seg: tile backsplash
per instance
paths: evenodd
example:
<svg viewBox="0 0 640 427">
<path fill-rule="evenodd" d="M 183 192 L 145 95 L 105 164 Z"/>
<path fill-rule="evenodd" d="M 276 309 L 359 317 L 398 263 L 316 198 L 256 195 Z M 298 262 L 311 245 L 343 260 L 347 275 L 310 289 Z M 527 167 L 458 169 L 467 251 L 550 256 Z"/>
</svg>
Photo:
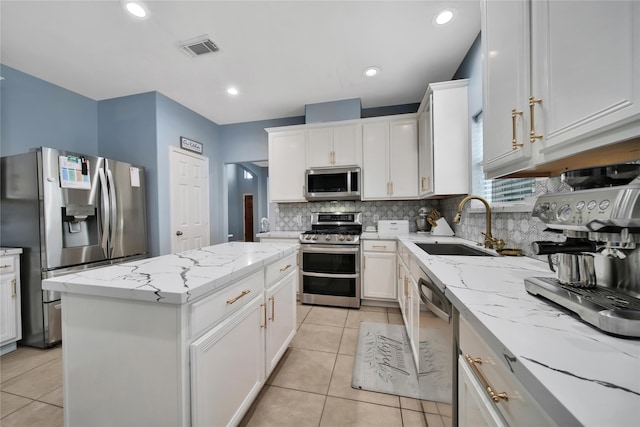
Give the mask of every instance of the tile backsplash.
<svg viewBox="0 0 640 427">
<path fill-rule="evenodd" d="M 307 230 L 311 228 L 310 220 L 312 212 L 350 212 L 354 211 L 363 213 L 363 226 L 375 226 L 378 220 L 395 220 L 402 219 L 409 220 L 410 231 L 416 232 L 415 220 L 421 207 L 438 209 L 453 228 L 457 236 L 473 241 L 481 242 L 483 238 L 481 233 L 485 231 L 485 211 L 468 213 L 469 205 L 465 207 L 460 224 L 451 224 L 462 196 L 436 200 L 382 201 L 351 201 L 329 202 L 291 203 L 272 204 L 270 208 L 271 231 Z M 522 249 L 525 255 L 532 256 L 531 243 L 538 240 L 563 241 L 564 237 L 558 234 L 544 231 L 546 227 L 539 219 L 531 217 L 531 212 L 503 212 L 493 211 L 492 216 L 492 234 L 506 242 L 506 247 Z M 570 190 L 557 176 L 546 179 L 539 179 L 536 184 L 536 196 L 548 193 L 564 192 Z"/>
</svg>

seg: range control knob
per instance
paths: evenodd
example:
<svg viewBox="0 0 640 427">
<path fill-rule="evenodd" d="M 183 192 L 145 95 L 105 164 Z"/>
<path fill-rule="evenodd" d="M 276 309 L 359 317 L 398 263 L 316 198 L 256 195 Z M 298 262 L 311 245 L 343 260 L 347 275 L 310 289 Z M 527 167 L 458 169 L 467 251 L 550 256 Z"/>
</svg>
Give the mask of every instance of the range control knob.
<svg viewBox="0 0 640 427">
<path fill-rule="evenodd" d="M 345 240 L 345 236 L 341 234 L 341 236 L 340 234 L 338 238 L 340 241 L 344 241 Z"/>
<path fill-rule="evenodd" d="M 573 211 L 570 205 L 566 204 L 561 206 L 560 207 L 557 212 L 556 216 L 558 221 L 560 222 L 564 222 L 568 221 L 571 217 Z"/>
<path fill-rule="evenodd" d="M 325 238 L 326 242 L 327 241 L 331 240 L 331 235 L 326 235 Z"/>
<path fill-rule="evenodd" d="M 347 235 L 346 238 L 347 241 L 351 241 L 353 240 L 351 235 Z"/>
<path fill-rule="evenodd" d="M 312 240 L 314 240 L 314 241 L 318 239 L 318 235 L 313 235 Z"/>
</svg>

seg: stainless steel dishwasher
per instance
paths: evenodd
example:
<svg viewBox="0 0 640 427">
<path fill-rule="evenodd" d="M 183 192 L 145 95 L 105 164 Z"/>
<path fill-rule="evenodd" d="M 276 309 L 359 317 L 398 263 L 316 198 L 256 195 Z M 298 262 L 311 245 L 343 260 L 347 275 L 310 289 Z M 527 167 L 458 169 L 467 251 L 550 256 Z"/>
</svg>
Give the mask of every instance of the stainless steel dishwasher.
<svg viewBox="0 0 640 427">
<path fill-rule="evenodd" d="M 419 356 L 416 362 L 421 391 L 433 386 L 434 381 L 441 388 L 449 393 L 452 410 L 452 425 L 457 425 L 457 339 L 456 334 L 459 317 L 457 312 L 442 290 L 438 287 L 432 278 L 420 267 L 420 276 L 418 286 L 421 301 L 420 316 L 420 349 Z"/>
</svg>

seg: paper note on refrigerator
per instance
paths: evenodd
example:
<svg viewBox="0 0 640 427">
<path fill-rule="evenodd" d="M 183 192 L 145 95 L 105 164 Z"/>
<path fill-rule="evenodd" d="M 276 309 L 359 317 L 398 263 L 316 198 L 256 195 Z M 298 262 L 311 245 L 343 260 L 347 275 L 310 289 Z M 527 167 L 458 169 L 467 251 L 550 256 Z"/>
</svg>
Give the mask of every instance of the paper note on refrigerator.
<svg viewBox="0 0 640 427">
<path fill-rule="evenodd" d="M 136 167 L 130 167 L 130 174 L 131 186 L 134 187 L 140 187 L 140 169 Z"/>
<path fill-rule="evenodd" d="M 89 167 L 91 163 L 83 157 L 71 156 L 59 156 L 60 183 L 62 188 L 84 189 L 89 190 L 91 189 L 90 173 Z"/>
</svg>

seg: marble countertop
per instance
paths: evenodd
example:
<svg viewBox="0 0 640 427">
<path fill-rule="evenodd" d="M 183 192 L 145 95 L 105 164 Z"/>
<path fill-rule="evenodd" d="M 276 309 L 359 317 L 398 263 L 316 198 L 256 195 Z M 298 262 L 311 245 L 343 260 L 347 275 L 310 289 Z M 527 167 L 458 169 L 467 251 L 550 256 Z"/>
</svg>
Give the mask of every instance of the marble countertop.
<svg viewBox="0 0 640 427">
<path fill-rule="evenodd" d="M 22 248 L 13 248 L 4 247 L 0 248 L 0 256 L 11 255 L 21 254 L 23 252 Z"/>
<path fill-rule="evenodd" d="M 180 304 L 188 302 L 217 289 L 223 288 L 231 282 L 276 261 L 281 258 L 296 252 L 298 245 L 282 243 L 258 243 L 230 242 L 198 249 L 73 273 L 43 281 L 43 289 L 64 292 L 145 301 Z"/>
<path fill-rule="evenodd" d="M 289 238 L 296 239 L 303 233 L 303 229 L 299 231 L 294 230 L 290 231 L 274 231 L 259 233 L 256 236 L 260 238 L 268 237 L 269 238 Z"/>
<path fill-rule="evenodd" d="M 605 334 L 526 292 L 523 280 L 528 277 L 553 276 L 546 263 L 527 257 L 474 257 L 429 255 L 416 246 L 415 242 L 464 242 L 471 245 L 476 243 L 453 237 L 436 237 L 414 234 L 398 236 L 398 241 L 414 255 L 422 269 L 431 276 L 460 312 L 461 316 L 470 322 L 497 354 L 505 356 L 503 361 L 559 425 L 614 426 L 640 426 L 640 340 L 619 338 Z"/>
</svg>

